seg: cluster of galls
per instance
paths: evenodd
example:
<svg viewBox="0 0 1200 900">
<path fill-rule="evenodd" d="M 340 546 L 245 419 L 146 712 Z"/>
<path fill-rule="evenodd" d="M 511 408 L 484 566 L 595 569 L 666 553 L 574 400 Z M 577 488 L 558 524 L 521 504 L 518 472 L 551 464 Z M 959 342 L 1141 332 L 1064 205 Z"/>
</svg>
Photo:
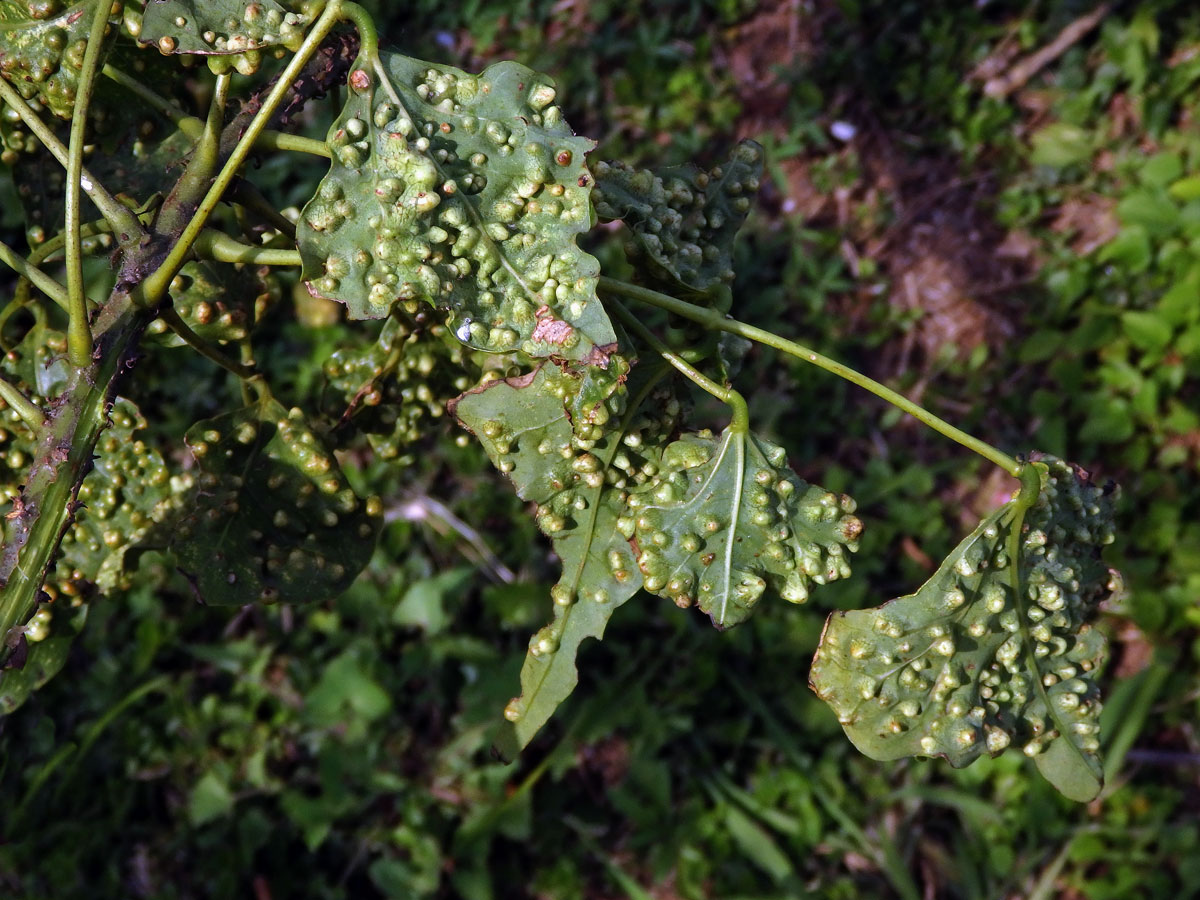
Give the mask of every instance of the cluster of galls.
<svg viewBox="0 0 1200 900">
<path fill-rule="evenodd" d="M 238 604 L 249 602 L 308 602 L 334 596 L 346 588 L 370 558 L 383 508 L 377 497 L 362 502 L 350 487 L 332 454 L 324 447 L 297 407 L 289 411 L 273 401 L 194 425 L 185 438 L 198 466 L 190 507 L 173 528 L 173 550 L 201 596 L 209 603 Z"/>
<path fill-rule="evenodd" d="M 628 538 L 636 538 L 645 588 L 684 607 L 697 603 L 719 627 L 736 624 L 747 617 L 768 586 L 794 604 L 806 601 L 811 584 L 823 584 L 851 574 L 845 552 L 857 550 L 862 524 L 854 515 L 854 500 L 804 483 L 788 468 L 784 449 L 745 433 L 726 431 L 718 441 L 709 431 L 687 436 L 665 448 L 660 470 L 644 490 L 630 496 L 627 513 L 617 525 Z"/>
<path fill-rule="evenodd" d="M 1020 562 L 1024 597 L 1014 603 L 1006 542 L 1015 517 L 1012 503 L 992 514 L 962 543 L 917 594 L 895 600 L 879 608 L 831 615 L 812 670 L 812 686 L 834 709 L 848 734 L 863 751 L 879 759 L 912 755 L 945 756 L 954 766 L 965 766 L 984 753 L 996 754 L 1018 739 L 1029 757 L 1039 755 L 1053 739 L 1065 736 L 1086 754 L 1098 751 L 1099 691 L 1089 676 L 1103 657 L 1104 638 L 1087 623 L 1098 601 L 1110 592 L 1109 575 L 1098 559 L 1099 547 L 1111 540 L 1111 504 L 1105 494 L 1058 460 L 1047 459 L 1041 466 L 1043 491 L 1025 519 Z"/>
<path fill-rule="evenodd" d="M 59 118 L 70 119 L 74 105 L 91 16 L 79 15 L 60 0 L 34 0 L 25 4 L 24 14 L 32 21 L 9 28 L 3 35 L 3 46 L 0 50 L 0 76 L 9 81 L 26 100 L 38 99 L 46 109 Z"/>
<path fill-rule="evenodd" d="M 744 141 L 736 147 L 727 163 L 705 172 L 690 166 L 673 168 L 660 174 L 634 168 L 622 162 L 599 162 L 595 167 L 596 184 L 593 199 L 597 215 L 602 219 L 623 221 L 632 231 L 635 239 L 625 248 L 632 259 L 646 259 L 654 269 L 693 290 L 706 291 L 718 284 L 729 284 L 733 279 L 731 252 L 733 238 L 747 216 L 760 183 L 764 152 L 755 142 Z"/>
<path fill-rule="evenodd" d="M 276 58 L 282 58 L 285 50 L 296 51 L 302 43 L 310 16 L 302 12 L 289 12 L 272 0 L 252 0 L 241 9 L 240 15 L 224 15 L 217 11 L 207 11 L 197 4 L 198 14 L 180 15 L 175 7 L 167 3 L 149 3 L 139 23 L 126 25 L 142 45 L 156 47 L 163 55 L 196 54 L 208 57 L 209 68 L 218 75 L 234 68 L 241 75 L 253 75 L 261 65 L 263 50 L 270 50 Z"/>
<path fill-rule="evenodd" d="M 352 95 L 328 138 L 335 164 L 302 214 L 298 238 L 305 265 L 304 277 L 314 293 L 346 303 L 355 318 L 385 316 L 397 300 L 421 300 L 455 313 L 449 324 L 458 339 L 474 348 L 500 354 L 520 349 L 531 356 L 581 358 L 591 350 L 575 325 L 593 303 L 597 263 L 573 245 L 575 236 L 589 227 L 588 189 L 591 181 L 582 160 L 591 142 L 573 137 L 552 105 L 554 90 L 514 63 L 501 63 L 476 76 L 394 55 L 384 55 L 402 103 L 396 103 L 374 85 L 374 76 L 360 69 L 351 74 Z"/>
<path fill-rule="evenodd" d="M 136 407 L 125 399 L 118 399 L 109 413 L 111 425 L 100 437 L 93 468 L 81 485 L 73 522 L 64 535 L 51 584 L 67 595 L 76 595 L 84 582 L 93 582 L 105 591 L 128 588 L 124 559 L 126 551 L 138 545 L 174 508 L 172 480 L 162 455 L 136 435 L 147 426 Z"/>
<path fill-rule="evenodd" d="M 216 343 L 239 342 L 249 335 L 253 327 L 280 298 L 282 290 L 278 279 L 268 268 L 242 264 L 230 265 L 204 261 L 191 261 L 173 278 L 168 288 L 174 309 L 183 321 L 205 340 Z M 147 335 L 168 346 L 183 346 L 184 342 L 170 331 L 164 320 L 156 319 L 147 329 Z"/>
<path fill-rule="evenodd" d="M 377 341 L 367 346 L 336 351 L 324 362 L 323 371 L 336 394 L 336 405 L 329 409 L 333 415 L 350 420 L 359 431 L 365 432 L 375 453 L 383 459 L 396 459 L 404 450 L 422 438 L 431 426 L 443 418 L 449 401 L 479 382 L 481 372 L 472 353 L 450 335 L 439 313 L 424 307 L 411 315 L 398 307 L 385 323 Z"/>
</svg>

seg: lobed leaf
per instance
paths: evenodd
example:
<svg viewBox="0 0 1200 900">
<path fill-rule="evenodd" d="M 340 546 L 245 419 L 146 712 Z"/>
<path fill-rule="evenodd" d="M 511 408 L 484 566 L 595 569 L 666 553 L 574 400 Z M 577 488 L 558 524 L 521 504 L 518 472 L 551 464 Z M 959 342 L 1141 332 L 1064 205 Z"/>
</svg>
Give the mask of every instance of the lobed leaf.
<svg viewBox="0 0 1200 900">
<path fill-rule="evenodd" d="M 179 567 L 205 603 L 238 605 L 254 602 L 316 602 L 336 596 L 346 589 L 370 559 L 381 520 L 379 499 L 359 500 L 347 482 L 336 461 L 308 425 L 299 409 L 286 410 L 275 400 L 264 400 L 252 406 L 194 424 L 184 438 L 198 465 L 182 515 L 170 526 Z"/>
<path fill-rule="evenodd" d="M 452 407 L 459 420 L 480 439 L 496 467 L 512 480 L 520 497 L 537 504 L 537 524 L 551 539 L 564 571 L 552 591 L 555 619 L 532 637 L 521 675 L 522 693 L 504 711 L 509 724 L 497 745 L 508 759 L 527 744 L 579 681 L 575 658 L 583 639 L 601 638 L 610 615 L 643 585 L 632 548 L 619 525 L 631 491 L 649 483 L 661 445 L 673 427 L 679 404 L 661 397 L 655 415 L 641 411 L 654 392 L 660 372 L 642 375 L 629 386 L 635 399 L 625 408 L 626 387 L 613 391 L 601 406 L 592 406 L 591 422 L 573 422 L 569 409 L 585 388 L 583 373 L 544 366 L 527 376 L 488 384 L 459 398 Z"/>
<path fill-rule="evenodd" d="M 658 475 L 647 489 L 629 497 L 630 514 L 623 524 L 626 536 L 636 537 L 639 563 L 647 589 L 685 607 L 696 603 L 721 629 L 745 621 L 768 586 L 795 604 L 806 601 L 812 583 L 820 584 L 850 575 L 845 550 L 856 551 L 863 524 L 853 515 L 854 501 L 803 482 L 787 467 L 785 450 L 742 430 L 729 427 L 717 439 L 709 432 L 686 435 L 666 448 Z"/>
<path fill-rule="evenodd" d="M 958 768 L 986 753 L 996 755 L 1016 741 L 1060 791 L 1076 800 L 1090 800 L 1102 787 L 1097 723 L 1101 706 L 1095 675 L 1105 655 L 1105 637 L 1090 624 L 1099 603 L 1110 594 L 1116 581 L 1099 557 L 1100 547 L 1112 541 L 1112 499 L 1110 490 L 1093 486 L 1084 472 L 1052 457 L 1036 457 L 1031 464 L 1041 485 L 1036 497 L 1020 495 L 991 514 L 956 548 L 918 592 L 875 608 L 830 614 L 809 678 L 815 692 L 833 708 L 850 739 L 864 754 L 880 760 L 914 756 L 941 756 Z"/>
<path fill-rule="evenodd" d="M 518 350 L 535 357 L 556 357 L 604 365 L 617 344 L 613 328 L 595 293 L 600 265 L 574 244 L 577 236 L 591 226 L 589 199 L 591 179 L 583 161 L 594 142 L 574 136 L 554 103 L 555 91 L 547 78 L 513 62 L 499 63 L 476 75 L 386 52 L 379 60 L 361 56 L 350 75 L 349 99 L 327 137 L 333 153 L 332 168 L 301 215 L 297 236 L 309 291 L 345 303 L 352 318 L 384 318 L 397 301 L 424 301 L 448 312 L 447 325 L 459 340 L 474 348 L 500 354 Z"/>
<path fill-rule="evenodd" d="M 648 262 L 651 272 L 672 287 L 704 294 L 733 281 L 732 244 L 750 209 L 752 199 L 760 184 L 764 155 L 761 145 L 745 139 L 733 149 L 727 162 L 706 172 L 690 165 L 667 168 L 657 172 L 639 170 L 620 162 L 603 162 L 596 164 L 593 200 L 598 218 L 622 221 L 634 234 L 631 254 Z"/>
</svg>

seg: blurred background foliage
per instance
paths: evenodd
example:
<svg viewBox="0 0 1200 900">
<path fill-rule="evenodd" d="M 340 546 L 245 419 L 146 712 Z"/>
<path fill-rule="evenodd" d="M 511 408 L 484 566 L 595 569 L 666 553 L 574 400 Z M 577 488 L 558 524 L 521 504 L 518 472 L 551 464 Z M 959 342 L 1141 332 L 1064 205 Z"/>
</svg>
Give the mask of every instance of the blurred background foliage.
<svg viewBox="0 0 1200 900">
<path fill-rule="evenodd" d="M 396 461 L 347 465 L 356 485 L 385 497 L 389 523 L 369 571 L 338 601 L 311 608 L 200 609 L 182 583 L 96 602 L 64 672 L 0 726 L 0 895 L 35 898 L 657 898 L 1170 898 L 1200 895 L 1200 477 L 1200 11 L 1191 0 L 933 3 L 904 0 L 670 0 L 650 7 L 604 0 L 421 0 L 372 6 L 386 40 L 404 52 L 474 69 L 508 57 L 554 76 L 569 122 L 601 143 L 593 158 L 713 163 L 741 136 L 766 145 L 770 173 L 737 258 L 739 317 L 801 339 L 886 381 L 1005 450 L 1043 449 L 1122 484 L 1119 531 L 1108 561 L 1124 570 L 1128 591 L 1101 619 L 1112 643 L 1104 727 L 1108 788 L 1087 807 L 1061 799 L 1016 753 L 957 772 L 932 761 L 879 764 L 859 757 L 805 681 L 827 609 L 871 605 L 911 590 L 1012 484 L 954 446 L 827 375 L 754 349 L 739 376 L 757 424 L 787 448 L 800 475 L 855 496 L 867 528 L 853 579 L 824 588 L 806 609 L 768 603 L 747 626 L 718 635 L 699 614 L 636 598 L 612 620 L 605 643 L 585 647 L 579 690 L 514 767 L 490 758 L 489 729 L 515 688 L 528 634 L 548 619 L 553 563 L 529 516 L 475 446 L 458 447 L 452 423 L 438 423 Z M 281 398 L 321 405 L 324 362 L 357 331 L 299 300 L 298 318 L 278 304 L 255 348 Z M 177 435 L 237 390 L 201 358 L 149 352 L 128 387 L 152 428 Z M 266 161 L 254 178 L 282 205 L 303 203 L 324 166 L 291 158 Z M 593 250 L 619 269 L 620 236 L 603 232 Z M 20 229 L 14 203 L 4 200 L 4 229 Z M 166 565 L 149 552 L 143 573 Z"/>
</svg>

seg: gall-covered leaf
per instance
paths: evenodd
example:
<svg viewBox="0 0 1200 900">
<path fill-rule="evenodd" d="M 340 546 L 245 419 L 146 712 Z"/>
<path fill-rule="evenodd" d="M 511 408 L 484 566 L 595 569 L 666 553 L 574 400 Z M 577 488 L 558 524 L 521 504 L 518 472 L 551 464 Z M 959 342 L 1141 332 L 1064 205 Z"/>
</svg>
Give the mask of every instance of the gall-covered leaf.
<svg viewBox="0 0 1200 900">
<path fill-rule="evenodd" d="M 918 592 L 875 608 L 830 614 L 810 677 L 814 691 L 832 707 L 850 739 L 865 755 L 882 760 L 913 756 L 940 756 L 961 768 L 985 753 L 996 755 L 1015 741 L 1059 790 L 1076 800 L 1088 801 L 1100 791 L 1102 771 L 1098 754 L 1099 692 L 1094 679 L 1105 654 L 1105 637 L 1090 624 L 1099 603 L 1111 594 L 1115 577 L 1100 559 L 1100 548 L 1112 540 L 1112 493 L 1091 483 L 1082 471 L 1047 455 L 1028 464 L 1037 478 L 1025 477 L 1031 487 L 987 517 L 950 555 Z"/>
<path fill-rule="evenodd" d="M 537 524 L 550 538 L 563 566 L 562 577 L 553 589 L 554 620 L 533 636 L 521 675 L 521 694 L 504 710 L 508 725 L 497 746 L 508 759 L 527 744 L 578 682 L 576 656 L 581 642 L 588 637 L 601 638 L 610 615 L 643 585 L 632 547 L 618 524 L 626 511 L 629 491 L 646 485 L 658 467 L 656 458 L 673 427 L 679 404 L 668 397 L 653 396 L 659 373 L 639 373 L 627 387 L 613 392 L 601 406 L 592 405 L 592 422 L 573 423 L 569 410 L 583 388 L 584 374 L 545 365 L 526 377 L 488 384 L 463 396 L 454 404 L 454 413 L 481 441 L 496 467 L 512 480 L 520 497 L 538 504 Z"/>
<path fill-rule="evenodd" d="M 74 105 L 88 34 L 97 0 L 71 4 L 57 0 L 0 0 L 0 76 L 9 81 L 26 100 L 36 100 L 57 118 L 70 119 Z"/>
<path fill-rule="evenodd" d="M 268 268 L 242 264 L 232 265 L 200 260 L 186 263 L 170 284 L 169 292 L 175 312 L 204 340 L 221 344 L 240 341 L 247 337 L 266 312 L 279 298 L 281 291 L 278 279 Z M 186 343 L 167 328 L 164 320 L 156 319 L 148 330 L 147 341 L 169 347 L 184 347 Z"/>
<path fill-rule="evenodd" d="M 473 348 L 500 354 L 518 350 L 535 357 L 555 357 L 604 365 L 617 337 L 596 295 L 599 262 L 576 246 L 576 237 L 591 226 L 589 195 L 592 179 L 583 162 L 594 142 L 573 135 L 554 102 L 555 92 L 549 79 L 513 62 L 499 63 L 476 75 L 386 52 L 379 61 L 360 57 L 350 75 L 347 103 L 328 134 L 333 166 L 300 216 L 297 235 L 309 291 L 345 303 L 352 318 L 384 318 L 397 301 L 424 301 L 449 312 L 447 325 L 459 340 Z"/>
<path fill-rule="evenodd" d="M 704 294 L 733 281 L 732 248 L 737 233 L 748 214 L 761 179 L 764 155 L 761 145 L 745 139 L 734 148 L 727 162 L 706 172 L 691 165 L 667 168 L 657 172 L 636 169 L 622 162 L 601 162 L 594 166 L 596 182 L 593 199 L 598 217 L 605 220 L 621 220 L 634 234 L 630 255 L 646 260 L 651 272 L 673 289 Z"/>
<path fill-rule="evenodd" d="M 729 627 L 745 620 L 768 587 L 795 604 L 806 601 L 812 583 L 822 584 L 850 574 L 845 552 L 857 550 L 862 524 L 853 514 L 854 500 L 805 483 L 788 468 L 784 449 L 732 426 L 715 439 L 710 432 L 687 434 L 663 452 L 660 471 L 648 488 L 629 497 L 630 514 L 623 524 L 628 537 L 636 536 L 639 562 L 647 590 L 669 598 L 683 608 L 697 603 L 719 628 Z"/>
<path fill-rule="evenodd" d="M 241 604 L 253 602 L 314 602 L 334 597 L 346 589 L 370 559 L 381 520 L 379 500 L 359 500 L 335 460 L 308 425 L 300 409 L 286 410 L 275 400 L 266 401 L 198 423 L 189 428 L 185 440 L 199 465 L 181 516 L 169 525 L 179 566 L 206 604 Z"/>
<path fill-rule="evenodd" d="M 145 5 L 138 39 L 143 45 L 152 46 L 165 54 L 240 55 L 250 63 L 248 72 L 246 62 L 238 69 L 247 75 L 257 67 L 259 51 L 278 45 L 295 52 L 303 40 L 307 16 L 273 0 L 152 0 Z"/>
</svg>

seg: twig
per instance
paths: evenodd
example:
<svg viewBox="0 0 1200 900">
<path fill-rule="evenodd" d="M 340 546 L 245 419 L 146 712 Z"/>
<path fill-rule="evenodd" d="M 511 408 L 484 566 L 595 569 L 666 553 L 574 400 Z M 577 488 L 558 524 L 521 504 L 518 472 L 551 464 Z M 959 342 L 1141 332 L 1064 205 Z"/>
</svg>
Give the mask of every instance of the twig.
<svg viewBox="0 0 1200 900">
<path fill-rule="evenodd" d="M 498 558 L 478 532 L 458 517 L 446 506 L 434 498 L 424 495 L 410 495 L 384 512 L 384 523 L 390 523 L 396 521 L 427 522 L 442 534 L 452 530 L 462 537 L 475 552 L 481 565 L 485 566 L 492 580 L 511 585 L 516 579 L 516 575 Z"/>
<path fill-rule="evenodd" d="M 1068 24 L 1051 43 L 1018 61 L 1005 73 L 990 79 L 985 83 L 983 91 L 986 96 L 1000 100 L 1022 87 L 1040 71 L 1056 59 L 1098 25 L 1111 10 L 1112 2 L 1105 2 L 1089 13 Z"/>
</svg>

